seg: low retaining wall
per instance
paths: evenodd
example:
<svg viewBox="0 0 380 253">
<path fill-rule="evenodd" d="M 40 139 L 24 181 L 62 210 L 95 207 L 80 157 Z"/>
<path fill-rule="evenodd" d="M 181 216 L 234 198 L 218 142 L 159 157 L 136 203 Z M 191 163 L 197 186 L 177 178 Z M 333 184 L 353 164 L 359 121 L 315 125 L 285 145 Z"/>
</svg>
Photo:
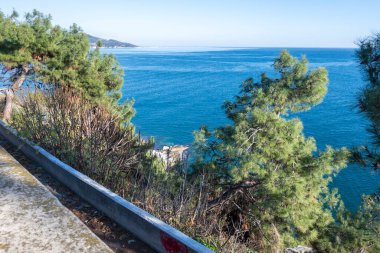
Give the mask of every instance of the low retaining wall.
<svg viewBox="0 0 380 253">
<path fill-rule="evenodd" d="M 64 163 L 48 152 L 39 146 L 33 144 L 24 138 L 20 137 L 15 130 L 8 126 L 2 121 L 0 121 L 0 134 L 6 139 L 21 150 L 25 155 L 39 164 L 54 177 L 102 212 L 143 241 L 159 252 L 179 253 L 196 252 L 212 253 L 213 251 L 145 211 L 132 204 L 68 165 Z"/>
</svg>

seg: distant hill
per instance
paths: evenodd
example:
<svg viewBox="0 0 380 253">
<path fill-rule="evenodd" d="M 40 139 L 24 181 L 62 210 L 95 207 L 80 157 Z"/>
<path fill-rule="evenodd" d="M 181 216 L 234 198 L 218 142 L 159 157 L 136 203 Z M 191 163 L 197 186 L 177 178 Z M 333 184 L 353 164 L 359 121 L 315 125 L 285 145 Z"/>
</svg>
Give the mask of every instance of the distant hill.
<svg viewBox="0 0 380 253">
<path fill-rule="evenodd" d="M 137 46 L 130 43 L 123 42 L 112 39 L 105 39 L 97 37 L 87 34 L 89 40 L 92 47 L 95 47 L 97 42 L 100 41 L 102 42 L 102 46 L 105 47 L 112 47 L 110 48 L 117 47 L 135 47 Z"/>
</svg>

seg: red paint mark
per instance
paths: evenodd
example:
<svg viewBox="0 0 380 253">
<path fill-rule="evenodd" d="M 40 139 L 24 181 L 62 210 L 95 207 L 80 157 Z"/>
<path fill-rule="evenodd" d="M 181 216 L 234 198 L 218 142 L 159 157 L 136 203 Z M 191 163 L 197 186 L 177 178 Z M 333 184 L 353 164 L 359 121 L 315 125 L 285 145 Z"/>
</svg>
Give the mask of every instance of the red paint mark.
<svg viewBox="0 0 380 253">
<path fill-rule="evenodd" d="M 188 250 L 186 246 L 179 242 L 175 239 L 169 235 L 162 231 L 160 231 L 160 234 L 161 242 L 165 249 L 168 253 L 188 253 Z"/>
</svg>

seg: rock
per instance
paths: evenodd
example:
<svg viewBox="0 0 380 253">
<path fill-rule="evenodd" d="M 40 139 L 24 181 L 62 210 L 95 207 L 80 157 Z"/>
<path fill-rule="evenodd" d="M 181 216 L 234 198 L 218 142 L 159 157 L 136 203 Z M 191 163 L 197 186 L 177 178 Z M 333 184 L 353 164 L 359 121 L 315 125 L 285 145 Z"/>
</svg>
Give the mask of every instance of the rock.
<svg viewBox="0 0 380 253">
<path fill-rule="evenodd" d="M 169 168 L 173 167 L 173 166 L 179 162 L 182 162 L 187 161 L 189 154 L 189 146 L 179 145 L 176 145 L 172 146 L 163 146 L 161 149 L 157 149 L 153 150 L 153 154 L 162 159 L 162 160 L 166 165 Z"/>
<path fill-rule="evenodd" d="M 294 248 L 288 248 L 284 251 L 286 252 L 289 253 L 312 253 L 317 252 L 312 248 L 304 246 L 298 246 Z"/>
</svg>

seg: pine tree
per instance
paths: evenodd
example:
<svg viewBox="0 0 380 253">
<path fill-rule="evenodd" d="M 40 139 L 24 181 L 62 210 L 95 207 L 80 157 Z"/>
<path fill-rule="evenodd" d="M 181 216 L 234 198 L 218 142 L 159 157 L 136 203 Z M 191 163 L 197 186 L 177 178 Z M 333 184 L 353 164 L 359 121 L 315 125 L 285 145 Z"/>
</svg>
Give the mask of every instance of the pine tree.
<svg viewBox="0 0 380 253">
<path fill-rule="evenodd" d="M 357 105 L 361 113 L 365 115 L 370 121 L 370 125 L 367 130 L 372 136 L 372 142 L 351 150 L 351 160 L 364 166 L 371 166 L 376 172 L 380 165 L 380 154 L 379 150 L 380 144 L 380 52 L 380 33 L 378 33 L 360 40 L 357 43 L 359 47 L 356 52 L 356 57 L 367 82 L 366 85 L 359 94 Z M 379 191 L 371 195 L 363 196 L 362 205 L 357 213 L 350 213 L 345 210 L 339 210 L 337 213 L 338 225 L 336 224 L 327 231 L 332 237 L 341 238 L 345 240 L 338 240 L 342 243 L 336 252 L 341 252 L 342 248 L 355 250 L 359 248 L 364 252 L 380 252 L 380 188 Z"/>
<path fill-rule="evenodd" d="M 241 92 L 233 101 L 224 103 L 225 112 L 233 124 L 210 131 L 205 127 L 195 133 L 198 157 L 193 167 L 195 171 L 207 170 L 213 177 L 210 183 L 214 189 L 213 198 L 209 203 L 210 209 L 222 206 L 221 218 L 227 222 L 226 230 L 241 234 L 245 227 L 242 240 L 252 240 L 259 250 L 278 250 L 299 245 L 315 245 L 325 228 L 334 223 L 331 210 L 339 201 L 328 188 L 331 176 L 345 166 L 348 153 L 346 149 L 334 149 L 328 146 L 325 151 L 319 151 L 313 138 L 304 136 L 301 119 L 289 116 L 289 114 L 308 110 L 322 101 L 327 91 L 328 78 L 326 69 L 320 67 L 308 73 L 308 62 L 304 56 L 300 61 L 292 57 L 287 51 L 283 51 L 275 61 L 273 66 L 278 74 L 279 78 L 270 78 L 263 74 L 259 83 L 249 79 L 242 84 Z"/>
<path fill-rule="evenodd" d="M 371 124 L 368 130 L 372 135 L 372 145 L 367 145 L 357 149 L 354 155 L 355 160 L 360 162 L 365 165 L 371 165 L 376 170 L 380 165 L 380 152 L 378 151 L 380 144 L 380 107 L 379 109 L 380 101 L 380 33 L 361 40 L 358 43 L 359 48 L 356 52 L 356 55 L 367 83 L 363 90 L 361 92 L 358 101 L 358 106 L 361 112 L 370 120 Z"/>
<path fill-rule="evenodd" d="M 4 90 L 6 94 L 6 104 L 3 115 L 4 120 L 10 121 L 13 97 L 28 78 L 32 84 L 38 87 L 63 87 L 72 88 L 82 93 L 93 101 L 107 104 L 117 112 L 121 112 L 127 121 L 133 114 L 131 104 L 127 102 L 125 106 L 119 106 L 117 102 L 121 96 L 120 89 L 123 82 L 123 70 L 112 55 L 101 55 L 98 48 L 90 52 L 88 39 L 85 33 L 75 24 L 68 30 L 52 25 L 50 17 L 35 10 L 31 13 L 26 14 L 24 20 L 19 20 L 16 12 L 9 16 L 0 13 L 0 63 L 9 77 L 9 87 Z"/>
</svg>

